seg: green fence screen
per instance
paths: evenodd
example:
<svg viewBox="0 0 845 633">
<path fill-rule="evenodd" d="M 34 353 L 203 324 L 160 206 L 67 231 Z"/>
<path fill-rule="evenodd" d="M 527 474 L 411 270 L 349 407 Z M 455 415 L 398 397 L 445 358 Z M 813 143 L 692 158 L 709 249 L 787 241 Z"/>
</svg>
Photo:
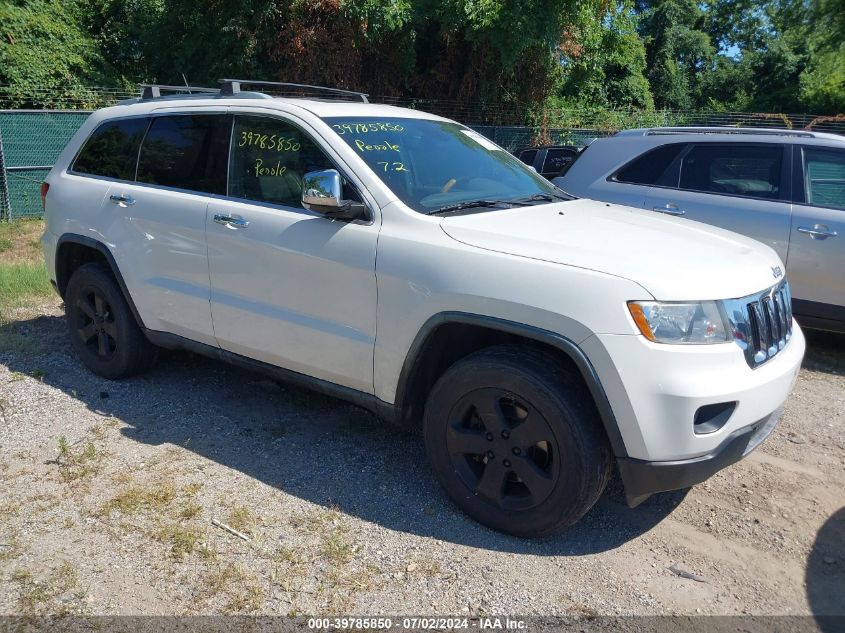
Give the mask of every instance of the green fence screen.
<svg viewBox="0 0 845 633">
<path fill-rule="evenodd" d="M 0 172 L 4 172 L 8 199 L 0 192 L 0 217 L 5 219 L 27 217 L 40 217 L 42 213 L 40 194 L 40 185 L 61 152 L 89 115 L 89 111 L 52 111 L 0 110 L 0 142 L 2 146 Z M 0 173 L 0 191 L 2 191 L 4 175 Z"/>
</svg>

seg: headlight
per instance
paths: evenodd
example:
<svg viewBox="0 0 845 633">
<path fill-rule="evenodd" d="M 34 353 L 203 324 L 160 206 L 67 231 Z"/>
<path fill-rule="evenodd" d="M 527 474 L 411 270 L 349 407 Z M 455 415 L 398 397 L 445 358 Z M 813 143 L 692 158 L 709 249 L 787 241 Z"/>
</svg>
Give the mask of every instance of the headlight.
<svg viewBox="0 0 845 633">
<path fill-rule="evenodd" d="M 664 302 L 632 301 L 627 305 L 636 324 L 644 336 L 653 342 L 675 344 L 704 344 L 723 343 L 732 339 L 726 326 L 719 303 L 715 301 L 693 302 Z"/>
</svg>

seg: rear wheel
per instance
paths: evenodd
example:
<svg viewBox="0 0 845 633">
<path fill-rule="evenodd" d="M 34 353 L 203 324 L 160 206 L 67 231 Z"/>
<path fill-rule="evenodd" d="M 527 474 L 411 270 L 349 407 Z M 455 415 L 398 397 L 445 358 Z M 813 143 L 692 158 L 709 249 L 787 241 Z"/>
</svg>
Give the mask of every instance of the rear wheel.
<svg viewBox="0 0 845 633">
<path fill-rule="evenodd" d="M 155 361 L 156 349 L 143 335 L 112 273 L 105 265 L 91 262 L 78 268 L 70 277 L 65 295 L 65 310 L 71 344 L 85 366 L 95 374 L 111 379 L 124 378 L 148 369 Z"/>
<path fill-rule="evenodd" d="M 611 455 L 596 409 L 583 384 L 551 353 L 518 346 L 502 346 L 476 352 L 451 367 L 437 382 L 428 398 L 424 420 L 425 447 L 439 480 L 451 498 L 470 516 L 493 529 L 521 536 L 543 536 L 578 521 L 602 494 L 610 473 Z"/>
</svg>

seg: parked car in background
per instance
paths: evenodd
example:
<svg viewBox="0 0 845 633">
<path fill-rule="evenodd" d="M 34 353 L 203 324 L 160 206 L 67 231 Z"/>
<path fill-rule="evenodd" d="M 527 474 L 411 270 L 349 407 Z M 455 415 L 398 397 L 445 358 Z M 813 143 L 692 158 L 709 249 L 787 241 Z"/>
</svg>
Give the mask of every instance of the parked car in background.
<svg viewBox="0 0 845 633">
<path fill-rule="evenodd" d="M 564 175 L 553 181 L 564 190 L 578 196 L 644 208 L 659 213 L 700 221 L 750 236 L 774 248 L 785 264 L 792 288 L 794 313 L 806 326 L 845 332 L 845 136 L 807 131 L 718 127 L 714 128 L 657 128 L 628 130 L 592 143 Z"/>
<path fill-rule="evenodd" d="M 515 154 L 522 162 L 532 167 L 545 178 L 550 179 L 563 175 L 578 156 L 582 148 L 577 146 L 554 146 L 550 145 L 520 149 Z"/>
</svg>

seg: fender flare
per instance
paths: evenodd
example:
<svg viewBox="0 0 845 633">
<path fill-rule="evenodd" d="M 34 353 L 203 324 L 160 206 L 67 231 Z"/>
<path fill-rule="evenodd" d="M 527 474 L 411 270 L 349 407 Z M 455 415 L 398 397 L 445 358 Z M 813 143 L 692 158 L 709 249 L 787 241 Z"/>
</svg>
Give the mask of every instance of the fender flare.
<svg viewBox="0 0 845 633">
<path fill-rule="evenodd" d="M 58 256 L 64 244 L 77 244 L 97 251 L 102 254 L 110 268 L 127 303 L 139 327 L 144 328 L 144 324 L 129 292 L 113 254 L 105 244 L 90 237 L 71 233 L 66 233 L 59 237 L 56 247 L 56 280 L 57 286 L 63 299 L 66 288 L 70 276 L 61 264 Z"/>
<path fill-rule="evenodd" d="M 417 334 L 408 351 L 400 373 L 395 400 L 395 416 L 401 420 L 401 408 L 406 396 L 407 387 L 413 373 L 416 362 L 425 348 L 435 330 L 441 325 L 454 323 L 477 326 L 519 336 L 552 346 L 569 357 L 578 369 L 586 384 L 595 403 L 615 457 L 628 457 L 619 427 L 608 397 L 594 368 L 586 355 L 574 341 L 555 332 L 495 317 L 469 313 L 447 311 L 435 314 L 426 321 Z"/>
</svg>

